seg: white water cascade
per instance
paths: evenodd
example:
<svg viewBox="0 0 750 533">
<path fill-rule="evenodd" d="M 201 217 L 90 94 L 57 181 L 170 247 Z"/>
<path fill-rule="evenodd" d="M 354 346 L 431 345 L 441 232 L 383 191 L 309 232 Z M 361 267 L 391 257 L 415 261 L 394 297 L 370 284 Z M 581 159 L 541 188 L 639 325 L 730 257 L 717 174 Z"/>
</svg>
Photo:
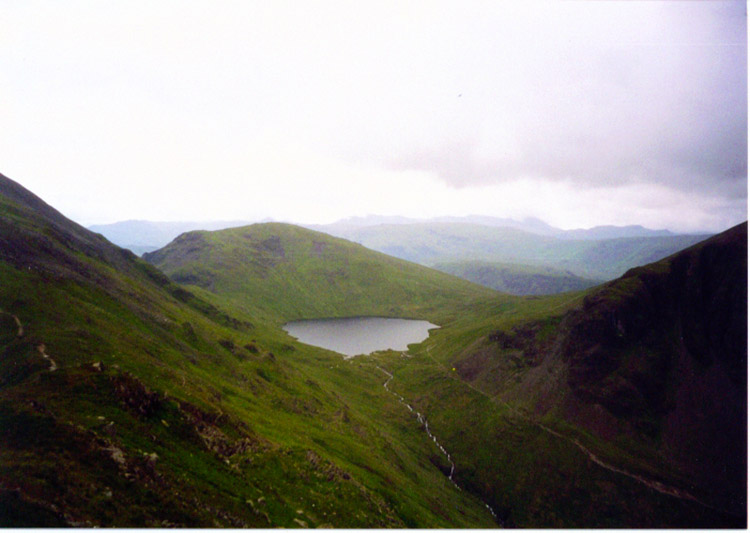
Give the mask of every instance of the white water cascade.
<svg viewBox="0 0 750 533">
<path fill-rule="evenodd" d="M 385 374 L 388 378 L 383 385 L 385 389 L 396 397 L 402 405 L 404 405 L 410 412 L 414 413 L 416 417 L 428 435 L 448 461 L 451 467 L 448 477 L 449 481 L 459 490 L 463 490 L 457 484 L 453 478 L 455 471 L 455 465 L 450 454 L 440 443 L 434 434 L 430 431 L 428 421 L 421 413 L 417 411 L 408 403 L 404 397 L 389 388 L 389 384 L 393 380 L 394 376 L 390 373 L 378 365 L 378 369 Z M 482 502 L 492 515 L 495 520 L 499 523 L 501 522 L 492 508 L 486 502 Z"/>
</svg>

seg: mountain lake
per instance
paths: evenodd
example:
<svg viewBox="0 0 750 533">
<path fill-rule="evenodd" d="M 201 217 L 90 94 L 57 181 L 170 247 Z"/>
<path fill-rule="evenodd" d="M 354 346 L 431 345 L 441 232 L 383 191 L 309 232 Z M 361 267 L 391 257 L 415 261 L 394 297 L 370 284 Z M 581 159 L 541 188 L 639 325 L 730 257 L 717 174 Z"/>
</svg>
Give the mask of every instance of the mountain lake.
<svg viewBox="0 0 750 533">
<path fill-rule="evenodd" d="M 348 318 L 319 319 L 294 321 L 284 325 L 283 329 L 303 343 L 331 350 L 343 354 L 346 358 L 381 350 L 406 350 L 409 344 L 420 343 L 428 337 L 430 329 L 439 328 L 428 321 L 396 318 L 366 317 L 352 317 Z"/>
</svg>

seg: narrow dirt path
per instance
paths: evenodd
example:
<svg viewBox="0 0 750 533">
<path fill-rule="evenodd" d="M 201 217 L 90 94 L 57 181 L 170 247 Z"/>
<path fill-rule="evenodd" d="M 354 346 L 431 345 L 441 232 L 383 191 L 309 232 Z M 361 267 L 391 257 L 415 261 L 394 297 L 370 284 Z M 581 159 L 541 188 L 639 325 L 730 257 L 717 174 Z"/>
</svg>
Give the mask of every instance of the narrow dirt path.
<svg viewBox="0 0 750 533">
<path fill-rule="evenodd" d="M 11 315 L 17 327 L 17 337 L 20 338 L 24 336 L 24 329 L 22 324 L 19 318 L 15 315 Z"/>
<path fill-rule="evenodd" d="M 46 347 L 44 343 L 39 343 L 36 347 L 41 356 L 45 359 L 50 363 L 49 371 L 51 372 L 56 371 L 58 367 L 56 363 L 46 352 Z"/>
<path fill-rule="evenodd" d="M 36 346 L 37 351 L 43 358 L 49 362 L 49 366 L 48 370 L 51 372 L 58 370 L 58 366 L 54 360 L 46 351 L 46 345 L 43 343 L 38 343 Z M 11 316 L 13 319 L 17 328 L 17 332 L 16 334 L 17 338 L 22 338 L 25 333 L 24 328 L 22 323 L 17 315 L 12 314 Z"/>
<path fill-rule="evenodd" d="M 710 509 L 726 513 L 726 510 L 720 509 L 701 501 L 686 491 L 676 488 L 655 480 L 651 480 L 642 476 L 614 466 L 607 463 L 582 444 L 576 439 L 562 434 L 550 428 L 539 422 L 533 420 L 498 397 L 490 395 L 473 385 L 457 377 L 431 355 L 429 345 L 424 353 L 440 368 L 450 376 L 495 403 L 499 403 L 525 421 L 536 426 L 554 436 L 567 441 L 577 447 L 590 461 L 607 470 L 633 479 L 660 493 L 677 498 L 693 502 Z"/>
<path fill-rule="evenodd" d="M 576 445 L 593 462 L 605 469 L 634 479 L 654 490 L 681 499 L 690 500 L 704 506 L 711 507 L 701 502 L 686 491 L 669 486 L 660 482 L 648 479 L 644 477 L 613 466 L 608 464 L 603 461 L 584 446 L 576 439 L 567 437 L 540 423 L 535 424 L 542 429 L 555 436 L 566 440 Z"/>
</svg>

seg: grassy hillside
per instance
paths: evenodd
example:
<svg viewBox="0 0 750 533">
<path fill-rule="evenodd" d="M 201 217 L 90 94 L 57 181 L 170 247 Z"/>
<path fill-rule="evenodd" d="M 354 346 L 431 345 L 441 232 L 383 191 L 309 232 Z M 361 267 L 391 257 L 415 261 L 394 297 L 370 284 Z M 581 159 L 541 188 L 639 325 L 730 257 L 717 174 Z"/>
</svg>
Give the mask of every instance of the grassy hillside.
<svg viewBox="0 0 750 533">
<path fill-rule="evenodd" d="M 342 237 L 360 243 L 369 248 L 425 265 L 470 260 L 531 265 L 570 271 L 575 275 L 589 279 L 608 280 L 622 275 L 630 268 L 656 261 L 704 239 L 707 235 L 682 235 L 604 239 L 577 239 L 538 235 L 512 228 L 452 223 L 382 225 L 349 229 L 338 234 Z"/>
<path fill-rule="evenodd" d="M 172 277 L 71 222 L 13 182 L 0 176 L 0 493 L 1 526 L 382 527 L 744 527 L 746 464 L 737 450 L 746 446 L 747 229 L 741 228 L 593 290 L 539 297 L 509 296 L 321 234 L 278 223 L 185 235 L 150 257 Z M 421 317 L 443 326 L 410 352 L 386 352 L 351 359 L 295 342 L 278 327 L 288 319 L 355 314 Z M 451 454 L 445 456 L 430 434 Z"/>
<path fill-rule="evenodd" d="M 478 297 L 473 294 L 467 299 L 444 298 L 440 306 L 463 301 L 460 311 L 447 314 L 428 304 L 444 296 L 437 292 L 421 310 L 421 317 L 441 316 L 443 326 L 409 356 L 388 352 L 357 360 L 374 375 L 383 370 L 395 376 L 388 385 L 428 419 L 433 431 L 450 452 L 456 467 L 455 480 L 464 488 L 488 501 L 505 525 L 528 527 L 716 527 L 742 523 L 734 508 L 708 500 L 690 472 L 665 459 L 663 451 L 639 426 L 612 441 L 593 432 L 584 422 L 596 420 L 595 414 L 606 407 L 582 403 L 568 382 L 572 364 L 560 352 L 570 321 L 590 299 L 584 291 L 542 298 Z M 158 262 L 174 279 L 189 283 L 215 302 L 228 302 L 232 309 L 265 308 L 268 315 L 281 320 L 300 316 L 331 316 L 333 308 L 344 314 L 361 314 L 361 308 L 382 309 L 378 293 L 356 291 L 363 281 L 349 287 L 329 274 L 362 252 L 362 248 L 284 225 L 271 224 L 208 234 L 189 234 Z M 446 471 L 449 467 L 435 450 L 430 461 Z M 620 413 L 607 415 L 618 424 L 631 424 Z M 332 247 L 326 261 L 318 261 L 320 250 Z M 402 282 L 405 272 L 400 268 L 392 281 Z M 344 270 L 340 279 L 346 281 L 357 273 Z M 351 261 L 362 269 L 385 268 Z M 266 295 L 257 287 L 264 283 L 273 288 Z M 628 391 L 617 391 L 614 396 L 628 398 Z M 399 294 L 399 285 L 385 292 Z M 221 275 L 228 266 L 233 275 Z"/>
<path fill-rule="evenodd" d="M 458 321 L 434 333 L 407 362 L 396 358 L 381 362 L 394 374 L 401 393 L 416 397 L 460 465 L 458 480 L 481 491 L 510 525 L 541 527 L 746 527 L 747 434 L 747 237 L 745 224 L 662 261 L 636 270 L 594 291 L 530 300 Z M 463 420 L 470 419 L 477 430 L 468 432 Z"/>
<path fill-rule="evenodd" d="M 265 317 L 278 321 L 306 318 L 337 317 L 365 315 L 421 318 L 444 320 L 458 310 L 483 299 L 498 297 L 493 291 L 440 272 L 369 250 L 360 245 L 288 224 L 268 223 L 213 232 L 193 232 L 182 235 L 164 248 L 143 257 L 178 282 L 203 289 L 200 294 L 229 306 L 239 314 Z"/>
<path fill-rule="evenodd" d="M 547 267 L 535 267 L 523 265 L 477 261 L 455 261 L 457 262 L 438 263 L 432 266 L 436 269 L 491 288 L 504 293 L 519 295 L 541 295 L 580 290 L 597 285 L 600 281 L 582 278 L 571 273 Z"/>
<path fill-rule="evenodd" d="M 433 444 L 382 385 L 380 375 L 327 351 L 288 345 L 288 337 L 278 330 L 235 318 L 177 286 L 151 266 L 71 222 L 13 182 L 0 175 L 0 435 L 0 524 L 4 526 L 235 527 L 490 527 L 496 523 L 481 501 L 455 488 L 429 459 Z"/>
</svg>

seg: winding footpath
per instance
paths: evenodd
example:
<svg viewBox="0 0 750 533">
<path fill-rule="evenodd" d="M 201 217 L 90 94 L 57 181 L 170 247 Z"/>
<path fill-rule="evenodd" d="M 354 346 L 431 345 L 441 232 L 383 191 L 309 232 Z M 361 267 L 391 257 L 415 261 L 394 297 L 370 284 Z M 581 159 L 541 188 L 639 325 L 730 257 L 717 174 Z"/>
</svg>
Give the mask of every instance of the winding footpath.
<svg viewBox="0 0 750 533">
<path fill-rule="evenodd" d="M 455 464 L 449 452 L 443 447 L 429 428 L 429 424 L 426 418 L 419 412 L 414 409 L 406 400 L 403 396 L 390 389 L 389 384 L 394 378 L 393 374 L 379 366 L 375 367 L 389 378 L 383 384 L 384 388 L 398 399 L 400 403 L 406 407 L 409 411 L 415 415 L 427 434 L 445 457 L 450 465 L 450 471 L 447 477 L 452 484 L 460 491 L 460 487 L 455 481 L 453 477 L 455 472 Z M 497 523 L 502 524 L 495 512 L 486 502 L 480 500 L 489 511 Z"/>
<path fill-rule="evenodd" d="M 21 339 L 24 335 L 24 329 L 22 324 L 19 318 L 15 315 L 11 315 L 17 327 L 17 337 Z"/>
<path fill-rule="evenodd" d="M 46 347 L 44 343 L 39 343 L 36 347 L 38 352 L 44 359 L 48 361 L 50 365 L 48 369 L 50 372 L 54 372 L 58 367 L 56 363 L 46 352 Z"/>
<path fill-rule="evenodd" d="M 628 477 L 637 481 L 651 489 L 663 494 L 680 499 L 690 501 L 710 509 L 732 515 L 729 511 L 708 504 L 698 499 L 686 491 L 655 480 L 648 479 L 638 474 L 619 468 L 607 463 L 582 444 L 577 439 L 566 436 L 530 418 L 497 396 L 492 396 L 471 384 L 448 372 L 446 367 L 435 359 L 430 352 L 429 345 L 424 353 L 440 368 L 455 379 L 495 403 L 499 403 L 520 418 L 528 423 L 536 426 L 550 434 L 574 445 L 593 463 L 609 471 Z"/>
<path fill-rule="evenodd" d="M 652 489 L 664 494 L 678 498 L 692 501 L 699 504 L 713 509 L 718 510 L 702 502 L 684 490 L 669 486 L 660 482 L 648 479 L 644 477 L 613 466 L 606 463 L 581 444 L 577 439 L 570 438 L 563 435 L 540 423 L 536 423 L 538 427 L 557 437 L 568 441 L 576 445 L 582 452 L 588 456 L 589 460 L 603 468 L 608 470 L 631 478 L 636 480 Z"/>
<path fill-rule="evenodd" d="M 48 370 L 51 372 L 57 371 L 58 367 L 56 363 L 46 351 L 46 347 L 44 343 L 38 343 L 36 346 L 37 351 L 43 358 L 49 362 L 49 366 Z M 25 334 L 24 328 L 22 323 L 17 315 L 12 314 L 11 316 L 17 328 L 17 332 L 16 335 L 18 339 L 22 338 Z"/>
</svg>

